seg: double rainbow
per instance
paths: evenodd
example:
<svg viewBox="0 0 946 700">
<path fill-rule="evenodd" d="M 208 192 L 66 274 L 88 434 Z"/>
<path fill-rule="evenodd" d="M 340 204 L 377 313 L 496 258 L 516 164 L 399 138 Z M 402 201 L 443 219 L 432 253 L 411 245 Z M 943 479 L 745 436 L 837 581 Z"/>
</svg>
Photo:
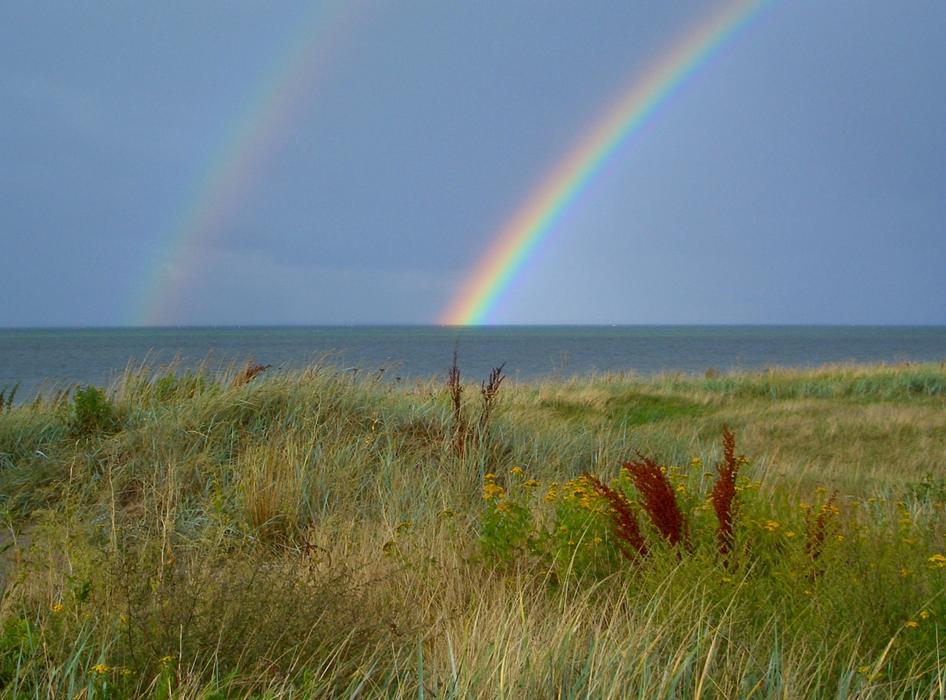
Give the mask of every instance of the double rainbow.
<svg viewBox="0 0 946 700">
<path fill-rule="evenodd" d="M 640 128 L 671 93 L 703 64 L 731 37 L 761 10 L 770 0 L 736 0 L 728 4 L 677 42 L 641 77 L 637 78 L 600 120 L 583 137 L 499 231 L 490 247 L 442 314 L 440 322 L 449 325 L 474 325 L 484 322 L 496 307 L 513 280 L 539 244 L 546 238 L 562 214 L 587 186 L 601 166 Z"/>
<path fill-rule="evenodd" d="M 138 297 L 132 300 L 129 319 L 133 325 L 156 325 L 172 323 L 179 318 L 188 284 L 204 265 L 200 251 L 224 232 L 238 211 L 252 184 L 264 169 L 264 161 L 291 129 L 296 112 L 326 69 L 340 42 L 347 38 L 348 29 L 360 4 L 354 0 L 326 0 L 314 3 L 293 26 L 292 34 L 283 44 L 283 50 L 255 86 L 244 106 L 229 125 L 196 181 L 187 190 L 190 195 L 177 210 L 161 237 L 162 249 L 152 258 Z"/>
</svg>

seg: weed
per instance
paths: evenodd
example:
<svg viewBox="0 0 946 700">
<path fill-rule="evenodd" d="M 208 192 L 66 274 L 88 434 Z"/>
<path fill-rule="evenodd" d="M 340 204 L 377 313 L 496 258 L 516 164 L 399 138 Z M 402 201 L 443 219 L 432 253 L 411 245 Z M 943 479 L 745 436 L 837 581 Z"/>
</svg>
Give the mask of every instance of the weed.
<svg viewBox="0 0 946 700">
<path fill-rule="evenodd" d="M 831 494 L 826 503 L 819 508 L 817 516 L 812 517 L 812 512 L 810 508 L 805 508 L 805 552 L 814 566 L 810 577 L 815 578 L 821 575 L 824 571 L 815 565 L 822 554 L 826 540 L 829 534 L 829 528 L 840 512 L 836 504 L 838 494 L 836 490 Z"/>
<path fill-rule="evenodd" d="M 639 454 L 638 460 L 627 462 L 623 465 L 623 470 L 629 477 L 642 498 L 642 506 L 653 524 L 665 540 L 672 546 L 684 545 L 688 547 L 688 528 L 686 519 L 681 511 L 672 485 L 667 476 L 667 469 L 659 465 L 651 459 Z"/>
<path fill-rule="evenodd" d="M 711 494 L 712 504 L 718 521 L 717 535 L 718 549 L 723 558 L 727 560 L 733 548 L 733 526 L 735 506 L 736 487 L 739 465 L 735 453 L 735 438 L 732 432 L 726 427 L 723 432 L 724 459 L 716 465 L 717 479 Z"/>
<path fill-rule="evenodd" d="M 607 500 L 615 533 L 623 543 L 618 545 L 623 556 L 628 559 L 635 559 L 632 550 L 640 557 L 647 556 L 648 550 L 639 526 L 634 508 L 623 493 L 611 488 L 595 477 L 586 475 L 597 493 Z"/>
</svg>

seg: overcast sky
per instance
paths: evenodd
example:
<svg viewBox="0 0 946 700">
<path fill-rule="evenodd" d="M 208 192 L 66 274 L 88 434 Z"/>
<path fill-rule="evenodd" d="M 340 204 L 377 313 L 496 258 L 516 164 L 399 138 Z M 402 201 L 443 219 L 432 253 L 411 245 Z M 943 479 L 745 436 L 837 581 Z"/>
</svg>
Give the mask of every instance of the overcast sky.
<svg viewBox="0 0 946 700">
<path fill-rule="evenodd" d="M 434 323 L 504 222 L 610 104 L 669 47 L 723 2 L 674 2 L 359 2 L 311 13 L 304 2 L 184 1 L 143 3 L 7 2 L 0 7 L 0 326 L 125 325 L 155 319 L 178 324 Z M 565 215 L 488 320 L 501 323 L 946 323 L 946 4 L 939 0 L 776 0 L 694 74 L 601 171 Z M 188 213 L 197 206 L 213 213 L 198 235 L 187 235 Z M 295 65 L 292 48 L 301 36 L 305 49 Z"/>
</svg>

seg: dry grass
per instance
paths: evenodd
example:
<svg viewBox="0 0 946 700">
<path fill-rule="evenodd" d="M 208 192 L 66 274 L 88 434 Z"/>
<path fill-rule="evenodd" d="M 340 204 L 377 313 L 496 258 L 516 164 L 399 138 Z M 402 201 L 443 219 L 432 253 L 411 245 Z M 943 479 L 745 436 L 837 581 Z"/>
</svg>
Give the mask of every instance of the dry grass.
<svg viewBox="0 0 946 700">
<path fill-rule="evenodd" d="M 520 384 L 495 378 L 478 387 L 488 409 L 488 440 L 455 442 L 467 409 L 458 367 L 446 393 L 441 380 L 398 386 L 317 367 L 296 374 L 265 374 L 246 384 L 227 376 L 130 374 L 109 392 L 120 427 L 76 439 L 69 435 L 68 402 L 18 406 L 0 413 L 0 499 L 7 531 L 6 582 L 0 605 L 0 697 L 152 697 L 167 689 L 174 697 L 630 697 L 941 697 L 946 683 L 941 627 L 946 615 L 941 572 L 930 552 L 945 553 L 946 447 L 946 371 L 935 366 L 847 367 L 707 377 L 612 377 Z M 495 484 L 538 514 L 546 486 L 586 475 L 593 491 L 616 511 L 607 534 L 625 545 L 604 576 L 568 578 L 523 545 L 504 566 L 493 566 L 478 544 L 484 520 L 483 473 L 493 472 Z M 637 452 L 651 456 L 640 507 L 606 482 Z M 695 455 L 719 470 L 692 469 L 670 486 L 657 465 L 689 464 Z M 662 556 L 645 530 L 652 526 L 672 543 L 692 542 L 691 554 Z M 724 425 L 730 426 L 753 463 L 738 468 L 734 444 L 718 445 Z M 736 526 L 752 529 L 752 551 L 731 535 Z M 739 491 L 741 475 L 761 483 L 750 498 Z M 714 557 L 724 545 L 740 559 L 725 567 Z M 813 503 L 806 526 L 798 501 Z M 795 541 L 784 534 L 793 520 L 800 523 Z M 699 532 L 712 532 L 709 557 Z"/>
</svg>

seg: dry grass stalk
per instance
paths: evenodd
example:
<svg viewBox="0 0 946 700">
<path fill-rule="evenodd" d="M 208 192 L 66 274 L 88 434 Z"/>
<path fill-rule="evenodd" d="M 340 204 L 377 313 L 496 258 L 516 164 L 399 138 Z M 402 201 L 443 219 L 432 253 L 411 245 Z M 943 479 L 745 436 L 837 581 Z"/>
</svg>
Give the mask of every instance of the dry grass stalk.
<svg viewBox="0 0 946 700">
<path fill-rule="evenodd" d="M 498 366 L 492 369 L 487 381 L 482 382 L 481 386 L 482 404 L 482 410 L 479 423 L 480 433 L 481 437 L 485 437 L 488 431 L 490 419 L 497 399 L 500 386 L 505 377 L 503 374 L 504 362 Z"/>
<path fill-rule="evenodd" d="M 233 378 L 231 386 L 238 387 L 248 384 L 260 374 L 272 366 L 268 364 L 265 365 L 256 363 L 246 363 Z"/>
<path fill-rule="evenodd" d="M 242 456 L 240 465 L 244 507 L 247 521 L 261 537 L 272 539 L 282 539 L 296 531 L 302 515 L 304 476 L 309 467 L 310 451 L 307 445 L 294 441 L 285 442 L 279 441 L 275 444 L 261 445 L 245 452 Z"/>
<path fill-rule="evenodd" d="M 456 455 L 462 457 L 465 451 L 467 428 L 462 409 L 462 394 L 463 390 L 458 362 L 458 353 L 455 347 L 453 355 L 453 361 L 448 373 L 448 389 L 451 400 L 454 428 L 454 448 Z"/>
</svg>

